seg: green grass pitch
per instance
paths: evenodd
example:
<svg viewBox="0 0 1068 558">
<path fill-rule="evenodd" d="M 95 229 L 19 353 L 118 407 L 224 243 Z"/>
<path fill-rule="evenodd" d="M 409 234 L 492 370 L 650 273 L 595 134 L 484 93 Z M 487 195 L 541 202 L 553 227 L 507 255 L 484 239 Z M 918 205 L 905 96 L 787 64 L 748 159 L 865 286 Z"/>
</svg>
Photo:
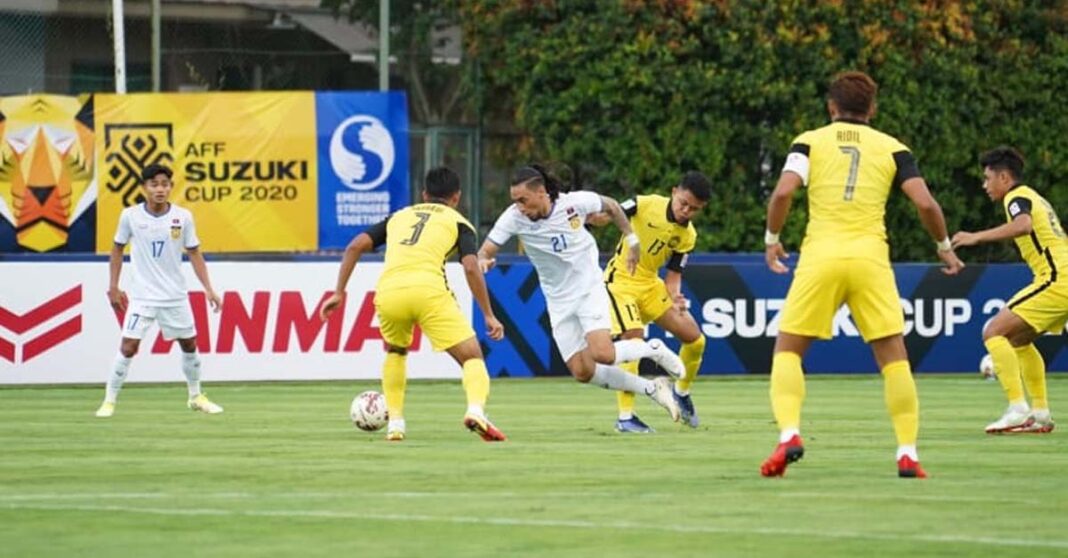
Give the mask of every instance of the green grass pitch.
<svg viewBox="0 0 1068 558">
<path fill-rule="evenodd" d="M 614 433 L 614 394 L 560 379 L 494 381 L 489 409 L 491 418 L 511 439 L 503 444 L 486 444 L 460 427 L 464 396 L 458 382 L 410 382 L 407 406 L 408 440 L 399 444 L 353 429 L 346 414 L 354 394 L 377 385 L 357 382 L 208 385 L 208 393 L 227 409 L 224 415 L 208 416 L 185 411 L 184 385 L 127 386 L 113 420 L 93 418 L 103 388 L 0 389 L 0 556 L 553 556 L 645 557 L 664 556 L 1068 556 L 1068 434 L 988 436 L 981 431 L 1005 406 L 999 385 L 970 376 L 921 376 L 921 459 L 931 478 L 921 481 L 896 479 L 893 438 L 877 376 L 810 377 L 803 427 L 807 453 L 782 479 L 762 479 L 757 469 L 777 440 L 767 400 L 767 378 L 711 379 L 697 383 L 694 396 L 704 424 L 695 432 L 674 424 L 641 399 L 637 411 L 660 431 L 649 437 L 622 436 Z M 1068 394 L 1068 377 L 1054 375 L 1049 382 L 1055 416 Z"/>
</svg>

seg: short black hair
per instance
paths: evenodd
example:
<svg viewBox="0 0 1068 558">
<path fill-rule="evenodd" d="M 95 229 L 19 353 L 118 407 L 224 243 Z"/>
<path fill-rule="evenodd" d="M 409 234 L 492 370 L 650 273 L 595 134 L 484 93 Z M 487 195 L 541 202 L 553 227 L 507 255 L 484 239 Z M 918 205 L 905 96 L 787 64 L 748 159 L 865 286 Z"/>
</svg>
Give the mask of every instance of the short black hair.
<svg viewBox="0 0 1068 558">
<path fill-rule="evenodd" d="M 429 197 L 444 200 L 461 190 L 460 179 L 457 173 L 450 168 L 445 166 L 441 166 L 433 168 L 427 172 L 424 184 L 424 189 Z"/>
<path fill-rule="evenodd" d="M 711 193 L 711 184 L 709 180 L 703 173 L 695 171 L 690 171 L 685 174 L 679 184 L 679 187 L 689 191 L 699 200 L 706 203 L 710 199 Z"/>
<path fill-rule="evenodd" d="M 167 166 L 160 164 L 150 164 L 142 169 L 141 176 L 143 182 L 147 182 L 153 179 L 160 174 L 164 174 L 170 180 L 173 176 L 173 171 Z"/>
<path fill-rule="evenodd" d="M 877 95 L 878 87 L 875 81 L 864 72 L 854 71 L 847 71 L 835 76 L 829 88 L 828 97 L 833 100 L 841 111 L 854 116 L 866 116 L 871 110 Z"/>
<path fill-rule="evenodd" d="M 984 169 L 988 167 L 996 171 L 1008 171 L 1016 181 L 1022 179 L 1025 162 L 1023 155 L 1016 149 L 1012 147 L 1003 145 L 990 150 L 982 154 L 979 161 L 981 165 Z"/>
</svg>

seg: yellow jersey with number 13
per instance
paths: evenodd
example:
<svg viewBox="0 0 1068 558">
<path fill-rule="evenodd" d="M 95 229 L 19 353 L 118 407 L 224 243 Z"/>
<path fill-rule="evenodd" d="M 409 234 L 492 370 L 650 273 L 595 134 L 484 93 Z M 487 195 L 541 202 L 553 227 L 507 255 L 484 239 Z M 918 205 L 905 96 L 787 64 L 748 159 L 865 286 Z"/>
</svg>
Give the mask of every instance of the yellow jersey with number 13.
<svg viewBox="0 0 1068 558">
<path fill-rule="evenodd" d="M 809 211 L 807 228 L 801 251 L 804 261 L 834 258 L 859 258 L 889 261 L 889 252 L 886 240 L 885 208 L 890 191 L 911 178 L 920 176 L 914 159 L 908 148 L 895 138 L 859 121 L 840 119 L 829 125 L 802 133 L 793 143 L 784 169 L 799 174 L 806 185 Z"/>
<path fill-rule="evenodd" d="M 626 270 L 626 256 L 625 239 L 620 239 L 613 257 L 606 266 L 605 279 L 606 283 L 623 282 L 638 282 L 658 280 L 659 269 L 666 265 L 671 270 L 681 272 L 685 266 L 686 259 L 695 246 L 696 238 L 696 230 L 692 223 L 685 225 L 677 224 L 671 208 L 671 198 L 659 195 L 644 195 L 622 202 L 621 206 L 629 218 L 633 231 L 639 237 L 641 252 L 637 268 L 633 276 Z"/>
</svg>

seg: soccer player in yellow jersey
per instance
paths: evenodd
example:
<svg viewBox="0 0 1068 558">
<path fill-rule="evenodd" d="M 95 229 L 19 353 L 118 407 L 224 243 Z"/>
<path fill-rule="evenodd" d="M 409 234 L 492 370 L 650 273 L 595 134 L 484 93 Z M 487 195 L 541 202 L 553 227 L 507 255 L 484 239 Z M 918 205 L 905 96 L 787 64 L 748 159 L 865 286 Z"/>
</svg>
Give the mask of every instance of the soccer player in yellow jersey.
<svg viewBox="0 0 1068 558">
<path fill-rule="evenodd" d="M 761 467 L 762 476 L 782 476 L 788 464 L 800 459 L 804 452 L 799 430 L 802 403 L 805 393 L 801 359 L 815 338 L 830 339 L 833 319 L 842 304 L 847 304 L 864 340 L 870 345 L 884 380 L 885 398 L 898 443 L 897 462 L 899 477 L 925 477 L 916 449 L 918 429 L 918 400 L 903 338 L 903 313 L 890 261 L 884 220 L 885 208 L 890 191 L 900 188 L 917 208 L 921 222 L 937 243 L 937 255 L 945 264 L 944 273 L 955 274 L 964 267 L 950 245 L 942 210 L 930 193 L 909 149 L 896 139 L 868 125 L 875 112 L 876 83 L 862 72 L 847 72 L 835 77 L 829 88 L 828 105 L 832 124 L 805 132 L 795 139 L 767 209 L 766 262 L 773 273 L 789 272 L 781 260 L 787 256 L 779 239 L 795 191 L 807 185 L 809 217 L 799 262 L 783 308 L 779 334 L 774 349 L 770 393 L 773 412 L 780 430 L 780 443 Z"/>
<path fill-rule="evenodd" d="M 634 231 L 638 235 L 642 252 L 634 275 L 627 273 L 623 238 L 619 242 L 614 256 L 607 265 L 604 276 L 611 303 L 612 333 L 625 339 L 643 338 L 645 325 L 654 322 L 680 340 L 682 344 L 679 355 L 685 366 L 685 374 L 675 382 L 673 394 L 680 408 L 681 420 L 694 429 L 700 424 L 690 393 L 691 386 L 700 366 L 705 346 L 705 338 L 696 322 L 688 311 L 687 301 L 681 291 L 681 278 L 689 254 L 694 248 L 697 234 L 691 219 L 704 208 L 709 199 L 711 186 L 707 177 L 698 172 L 688 172 L 672 190 L 670 197 L 655 195 L 639 196 L 621 203 Z M 619 391 L 617 397 L 619 414 L 616 426 L 617 431 L 627 433 L 649 433 L 654 431 L 634 414 L 635 393 Z M 638 374 L 638 362 L 623 363 L 622 368 L 634 374 Z M 659 276 L 660 267 L 667 267 L 663 281 Z"/>
<path fill-rule="evenodd" d="M 484 316 L 489 337 L 494 340 L 503 338 L 503 327 L 494 315 L 477 257 L 476 233 L 472 225 L 456 210 L 461 194 L 459 176 L 445 166 L 428 171 L 422 195 L 424 202 L 401 210 L 356 236 L 345 250 L 335 291 L 323 305 L 319 315 L 325 320 L 344 300 L 345 288 L 359 258 L 385 243 L 385 266 L 376 287 L 375 303 L 382 335 L 387 347 L 382 381 L 389 417 L 386 440 L 401 441 L 405 438 L 404 403 L 406 383 L 405 361 L 408 348 L 412 342 L 413 329 L 417 324 L 430 340 L 435 350 L 446 350 L 461 366 L 468 407 L 462 424 L 486 441 L 504 441 L 506 436 L 486 418 L 484 410 L 490 387 L 489 375 L 474 330 L 461 311 L 446 281 L 444 263 L 452 253 L 458 252 L 469 287 Z"/>
<path fill-rule="evenodd" d="M 1054 429 L 1047 399 L 1044 360 L 1032 342 L 1044 332 L 1062 333 L 1068 318 L 1068 282 L 1063 275 L 1068 269 L 1068 243 L 1056 213 L 1048 202 L 1032 188 L 1022 182 L 1024 159 L 1018 151 L 1009 147 L 999 147 L 982 155 L 980 159 L 984 174 L 984 190 L 993 201 L 1002 203 L 1008 223 L 978 232 L 957 232 L 952 241 L 954 247 L 972 246 L 981 243 L 1013 239 L 1022 257 L 1033 273 L 1033 283 L 1017 292 L 990 322 L 983 333 L 984 343 L 993 360 L 997 376 L 1007 396 L 1009 406 L 1001 418 L 985 427 L 987 433 L 1027 432 L 1048 433 Z M 1024 396 L 1023 383 L 1032 399 L 1030 408 Z"/>
</svg>

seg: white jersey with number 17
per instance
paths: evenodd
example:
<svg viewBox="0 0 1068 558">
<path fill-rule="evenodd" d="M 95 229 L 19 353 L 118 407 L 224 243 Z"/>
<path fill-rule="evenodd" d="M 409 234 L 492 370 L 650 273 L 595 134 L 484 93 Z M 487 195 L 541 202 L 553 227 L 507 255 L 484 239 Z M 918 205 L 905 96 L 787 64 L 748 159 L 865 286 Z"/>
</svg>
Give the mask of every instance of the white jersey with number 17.
<svg viewBox="0 0 1068 558">
<path fill-rule="evenodd" d="M 183 250 L 199 247 L 192 214 L 187 210 L 171 203 L 167 212 L 160 215 L 151 215 L 143 203 L 123 209 L 113 242 L 119 245 L 131 244 L 132 279 L 128 290 L 131 300 L 148 303 L 153 306 L 179 306 L 188 303 L 188 294 L 181 268 Z"/>
</svg>

